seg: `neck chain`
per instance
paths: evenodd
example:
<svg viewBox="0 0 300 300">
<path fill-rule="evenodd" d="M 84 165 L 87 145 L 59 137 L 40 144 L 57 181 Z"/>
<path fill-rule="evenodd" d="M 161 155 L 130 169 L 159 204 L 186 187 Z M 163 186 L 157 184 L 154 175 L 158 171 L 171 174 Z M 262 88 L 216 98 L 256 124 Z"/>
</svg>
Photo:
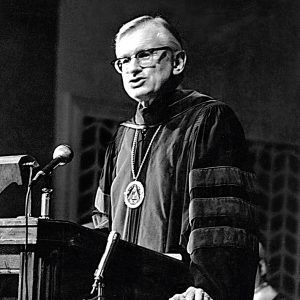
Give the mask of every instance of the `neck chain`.
<svg viewBox="0 0 300 300">
<path fill-rule="evenodd" d="M 151 139 L 148 148 L 147 148 L 143 159 L 138 169 L 137 174 L 135 174 L 135 159 L 137 144 L 138 133 L 138 129 L 136 129 L 133 141 L 131 152 L 131 169 L 133 180 L 127 186 L 124 193 L 124 201 L 126 205 L 130 208 L 136 208 L 142 204 L 144 197 L 144 188 L 143 184 L 139 181 L 137 179 L 139 176 L 142 168 L 150 151 L 150 150 L 155 138 L 157 135 L 162 125 L 160 125 L 156 130 Z"/>
<path fill-rule="evenodd" d="M 137 174 L 135 176 L 135 157 L 137 144 L 138 130 L 135 131 L 135 133 L 132 146 L 131 155 L 131 168 L 133 179 L 133 180 L 137 180 L 137 179 L 139 176 L 142 168 L 144 164 L 151 147 L 155 138 L 159 131 L 162 125 L 160 125 L 156 130 L 150 141 L 149 145 L 147 149 L 143 159 L 139 167 Z"/>
</svg>

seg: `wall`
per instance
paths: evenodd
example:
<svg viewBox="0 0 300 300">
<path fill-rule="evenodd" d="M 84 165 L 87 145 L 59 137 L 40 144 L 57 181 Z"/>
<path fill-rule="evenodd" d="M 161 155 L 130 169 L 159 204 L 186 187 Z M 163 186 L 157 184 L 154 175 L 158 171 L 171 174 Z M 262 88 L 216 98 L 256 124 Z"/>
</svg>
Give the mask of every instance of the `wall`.
<svg viewBox="0 0 300 300">
<path fill-rule="evenodd" d="M 42 163 L 48 160 L 52 151 L 54 135 L 55 70 L 56 64 L 56 36 L 57 2 L 53 0 L 51 4 L 46 1 L 39 5 L 37 1 L 5 1 L 1 1 L 0 20 L 0 77 L 1 81 L 0 90 L 0 155 L 19 154 L 27 153 L 35 156 Z"/>
<path fill-rule="evenodd" d="M 52 155 L 54 140 L 55 71 L 56 65 L 57 1 L 42 1 L 32 0 L 28 1 L 8 0 L 1 0 L 0 5 L 0 142 L 0 156 L 18 154 L 26 154 L 34 156 L 41 165 L 49 161 Z M 24 214 L 24 207 L 18 193 L 15 204 L 11 198 L 8 204 L 0 196 L 1 216 L 10 207 L 14 207 L 7 216 Z"/>
</svg>

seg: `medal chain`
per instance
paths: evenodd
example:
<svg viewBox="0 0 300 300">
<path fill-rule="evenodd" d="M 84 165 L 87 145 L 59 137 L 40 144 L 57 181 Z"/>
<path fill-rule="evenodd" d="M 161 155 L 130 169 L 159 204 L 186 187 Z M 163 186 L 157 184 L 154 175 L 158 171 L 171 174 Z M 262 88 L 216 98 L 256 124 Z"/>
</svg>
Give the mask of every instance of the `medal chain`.
<svg viewBox="0 0 300 300">
<path fill-rule="evenodd" d="M 147 149 L 143 159 L 139 167 L 137 174 L 135 176 L 135 154 L 137 145 L 138 129 L 136 129 L 133 141 L 131 155 L 131 168 L 133 179 L 133 180 L 137 180 L 137 179 L 139 176 L 142 168 L 145 162 L 147 156 L 153 143 L 155 138 L 159 131 L 162 126 L 161 124 L 156 130 L 150 141 L 149 145 Z"/>
</svg>

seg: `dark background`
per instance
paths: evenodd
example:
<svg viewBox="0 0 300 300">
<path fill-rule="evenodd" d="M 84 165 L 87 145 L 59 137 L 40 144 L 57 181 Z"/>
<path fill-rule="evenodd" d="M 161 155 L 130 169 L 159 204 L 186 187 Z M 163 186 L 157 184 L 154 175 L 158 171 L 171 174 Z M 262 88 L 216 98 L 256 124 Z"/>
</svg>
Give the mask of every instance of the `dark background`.
<svg viewBox="0 0 300 300">
<path fill-rule="evenodd" d="M 197 89 L 229 103 L 236 111 L 243 123 L 248 137 L 265 141 L 282 142 L 299 145 L 298 95 L 299 63 L 297 31 L 299 15 L 298 1 L 289 0 L 263 1 L 157 1 L 67 1 L 1 0 L 0 8 L 0 155 L 27 153 L 37 157 L 40 163 L 45 163 L 51 156 L 55 140 L 55 120 L 55 104 L 61 93 L 66 92 L 103 102 L 103 109 L 114 101 L 122 108 L 131 104 L 122 91 L 120 81 L 108 63 L 113 57 L 113 37 L 120 24 L 140 14 L 149 13 L 161 14 L 177 25 L 182 33 L 188 54 L 187 75 L 183 86 Z"/>
<path fill-rule="evenodd" d="M 262 205 L 261 220 L 266 242 L 267 252 L 271 262 L 270 269 L 274 284 L 292 298 L 300 297 L 299 261 L 300 247 L 299 232 L 300 228 L 299 189 L 299 149 L 300 139 L 298 86 L 299 72 L 298 34 L 299 22 L 299 1 L 295 0 L 244 0 L 210 1 L 182 0 L 148 1 L 142 0 L 120 1 L 91 0 L 87 1 L 65 0 L 0 0 L 0 156 L 16 154 L 28 154 L 34 156 L 42 166 L 50 160 L 55 146 L 62 143 L 69 143 L 75 151 L 75 158 L 71 164 L 56 171 L 55 191 L 53 216 L 82 223 L 88 222 L 106 144 L 113 130 L 113 124 L 131 114 L 135 104 L 124 94 L 119 77 L 108 63 L 114 58 L 113 38 L 120 25 L 137 16 L 145 14 L 159 14 L 166 18 L 177 27 L 182 34 L 188 56 L 187 71 L 183 86 L 195 89 L 227 102 L 235 111 L 242 122 L 254 156 L 256 170 L 258 174 Z M 18 211 L 22 214 L 23 206 L 10 204 L 14 209 L 12 216 Z M 39 202 L 39 186 L 36 186 L 35 205 Z M 1 201 L 0 205 L 4 212 L 6 203 Z"/>
</svg>

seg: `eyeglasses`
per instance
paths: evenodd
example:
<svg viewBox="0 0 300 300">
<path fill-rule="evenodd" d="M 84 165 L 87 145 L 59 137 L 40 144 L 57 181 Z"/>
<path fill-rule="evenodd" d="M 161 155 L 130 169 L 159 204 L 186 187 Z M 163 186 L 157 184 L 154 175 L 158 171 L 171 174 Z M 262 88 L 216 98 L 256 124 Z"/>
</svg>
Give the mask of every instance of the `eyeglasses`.
<svg viewBox="0 0 300 300">
<path fill-rule="evenodd" d="M 138 65 L 143 68 L 152 66 L 154 61 L 154 57 L 158 54 L 159 51 L 168 50 L 173 52 L 172 48 L 167 46 L 163 46 L 165 47 L 151 48 L 139 51 L 131 56 L 129 57 L 118 58 L 112 61 L 111 64 L 115 68 L 117 72 L 121 74 L 128 69 L 130 61 L 134 58 L 136 59 Z"/>
</svg>

